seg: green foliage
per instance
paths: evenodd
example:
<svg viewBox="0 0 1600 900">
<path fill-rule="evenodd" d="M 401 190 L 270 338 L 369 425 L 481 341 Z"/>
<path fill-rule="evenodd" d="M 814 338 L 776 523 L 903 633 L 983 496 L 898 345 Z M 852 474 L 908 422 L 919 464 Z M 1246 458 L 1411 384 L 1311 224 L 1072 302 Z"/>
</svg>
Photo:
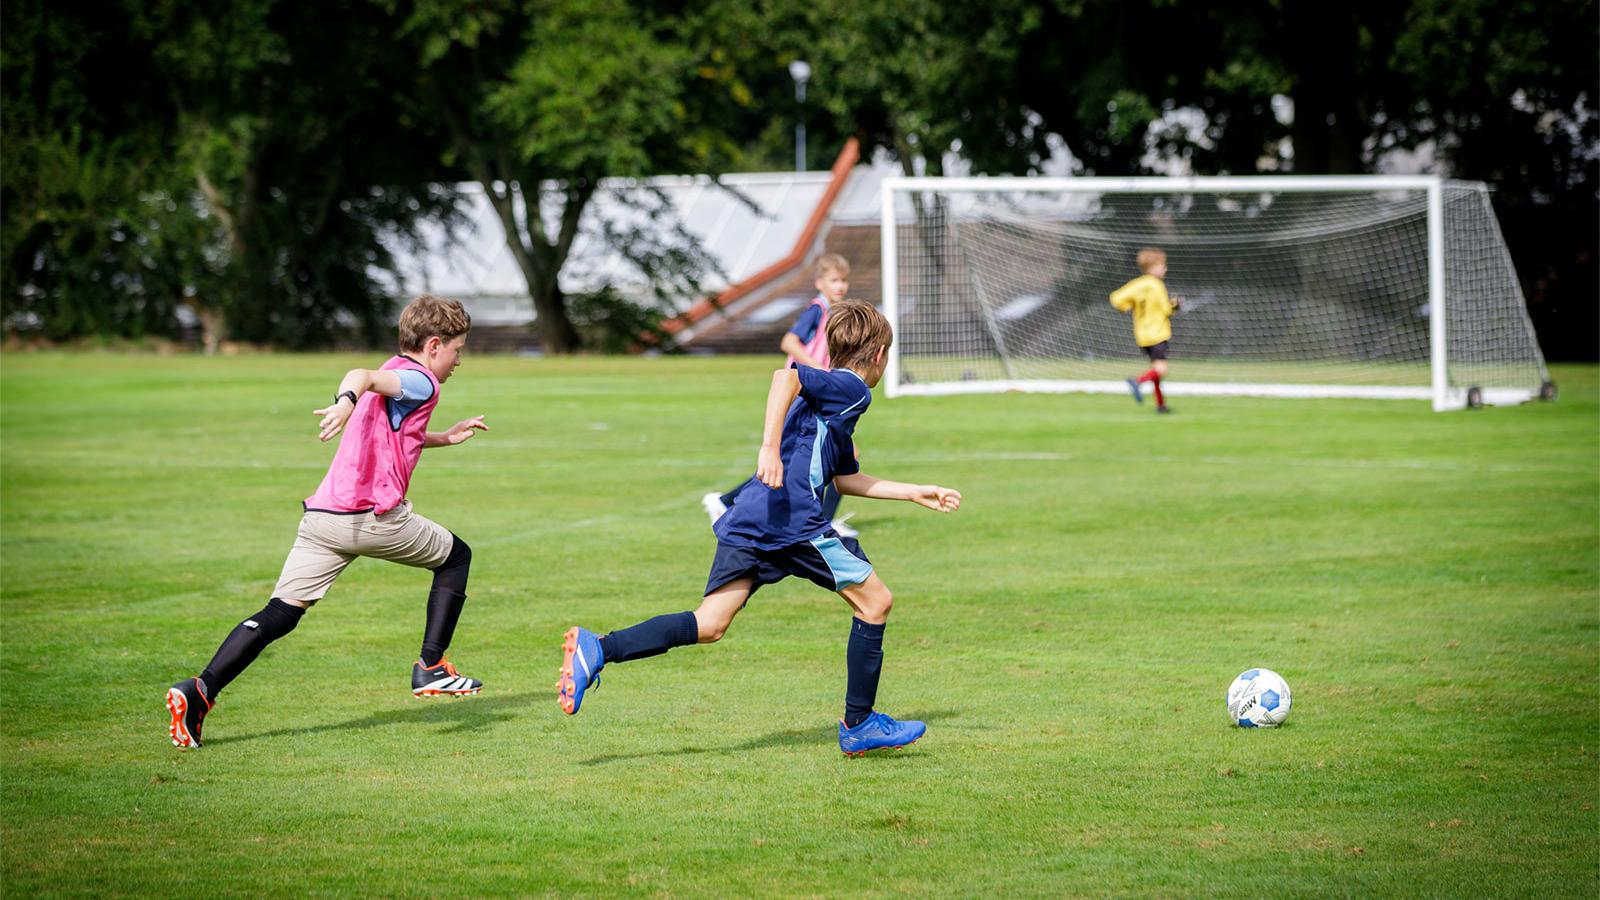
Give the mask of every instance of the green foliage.
<svg viewBox="0 0 1600 900">
<path fill-rule="evenodd" d="M 539 5 L 524 51 L 513 61 L 504 82 L 486 93 L 485 110 L 505 133 L 515 136 L 510 149 L 536 170 L 562 177 L 624 177 L 653 174 L 657 162 L 650 151 L 681 127 L 684 116 L 682 93 L 688 81 L 688 54 L 642 25 L 637 13 L 620 0 L 567 0 Z"/>
<path fill-rule="evenodd" d="M 862 135 L 870 150 L 877 145 L 896 153 L 908 167 L 918 156 L 930 175 L 940 172 L 945 154 L 957 149 L 983 171 L 1024 171 L 1043 151 L 1043 133 L 1030 126 L 1029 109 L 1021 98 L 1033 76 L 1026 52 L 1030 40 L 1042 29 L 1046 14 L 1036 3 L 1014 0 L 989 4 L 954 4 L 923 0 L 884 4 L 824 0 L 814 3 L 773 6 L 774 43 L 786 59 L 805 58 L 814 70 L 813 96 L 845 133 Z"/>
<path fill-rule="evenodd" d="M 639 348 L 643 335 L 653 336 L 658 347 L 670 342 L 670 336 L 662 329 L 663 314 L 658 308 L 640 304 L 610 288 L 597 292 L 568 297 L 570 314 L 582 340 L 581 349 L 593 352 L 613 354 L 631 352 Z"/>
<path fill-rule="evenodd" d="M 696 0 L 666 5 L 632 0 L 333 0 L 313 8 L 280 0 L 232 0 L 201 10 L 177 0 L 59 4 L 17 0 L 0 8 L 0 112 L 7 148 L 0 207 L 3 306 L 11 324 L 37 319 L 46 334 L 171 332 L 180 302 L 214 314 L 235 337 L 304 347 L 351 334 L 383 340 L 392 246 L 418 243 L 422 219 L 452 221 L 451 183 L 476 180 L 488 191 L 539 314 L 543 343 L 554 351 L 579 345 L 559 283 L 577 231 L 604 179 L 789 167 L 792 125 L 806 118 L 812 168 L 826 165 L 849 136 L 896 158 L 907 171 L 940 174 L 951 159 L 976 172 L 1032 172 L 1063 145 L 1083 173 L 1128 175 L 1180 159 L 1195 173 L 1373 171 L 1391 151 L 1426 148 L 1444 171 L 1489 182 L 1547 347 L 1593 355 L 1596 246 L 1600 244 L 1600 122 L 1594 0 L 1356 0 L 1343 4 L 1258 0 L 1222 5 L 1181 0 L 998 0 L 992 3 Z M 654 280 L 663 310 L 699 292 L 711 261 L 669 228 L 636 262 Z M 802 58 L 814 68 L 807 103 L 798 104 L 785 66 Z"/>
<path fill-rule="evenodd" d="M 693 35 L 705 22 L 691 13 L 668 16 L 645 4 L 608 0 L 533 0 L 463 9 L 442 0 L 422 0 L 391 6 L 403 23 L 396 31 L 421 69 L 414 101 L 448 129 L 441 158 L 481 184 L 494 207 L 537 312 L 536 327 L 547 352 L 567 352 L 581 345 L 559 281 L 582 220 L 605 179 L 716 170 L 736 152 L 721 130 L 727 120 L 713 111 L 727 100 L 748 104 L 750 96 L 717 48 Z M 659 225 L 653 238 L 640 235 L 637 226 L 599 221 L 598 234 L 645 273 L 664 305 L 687 300 L 714 263 L 646 192 L 618 191 L 612 197 L 633 216 Z"/>
<path fill-rule="evenodd" d="M 435 422 L 485 414 L 493 429 L 461 447 L 426 450 L 409 497 L 473 545 L 472 585 L 450 657 L 486 687 L 478 698 L 418 701 L 408 693 L 430 574 L 379 561 L 358 560 L 308 616 L 221 694 L 198 752 L 171 748 L 161 698 L 269 595 L 306 497 L 331 456 L 309 414 L 348 368 L 374 356 L 138 357 L 7 353 L 0 385 L 0 647 L 12 691 L 1 713 L 0 872 L 8 895 L 750 897 L 1594 896 L 1599 891 L 1600 569 L 1600 384 L 1595 367 L 1558 367 L 1559 402 L 1437 415 L 1422 402 L 1189 398 L 1168 418 L 1116 396 L 1009 395 L 875 400 L 857 431 L 866 472 L 962 489 L 963 509 L 944 517 L 905 503 L 846 499 L 876 569 L 895 592 L 879 695 L 885 712 L 928 720 L 929 735 L 906 751 L 846 761 L 835 748 L 850 613 L 840 598 L 794 579 L 760 590 L 721 642 L 609 667 L 578 717 L 563 717 L 553 700 L 561 634 L 574 623 L 607 630 L 696 604 L 713 548 L 697 498 L 751 473 L 772 358 L 481 358 L 468 358 L 446 387 Z M 1222 706 L 1228 680 L 1254 664 L 1277 668 L 1296 692 L 1289 723 L 1273 733 L 1230 728 Z"/>
<path fill-rule="evenodd" d="M 425 216 L 449 220 L 455 199 L 428 186 L 436 155 L 418 150 L 422 129 L 406 123 L 394 100 L 394 80 L 402 74 L 378 37 L 386 23 L 362 0 L 322 5 L 313 17 L 271 0 L 238 0 L 212 15 L 198 15 L 188 3 L 76 5 L 44 12 L 37 3 L 22 0 L 6 6 L 4 302 L 11 327 L 34 326 L 49 338 L 175 332 L 177 305 L 189 305 L 227 336 L 299 347 L 331 343 L 352 332 L 369 343 L 384 341 L 392 298 L 374 276 L 392 263 L 389 245 L 416 239 L 416 223 Z"/>
<path fill-rule="evenodd" d="M 92 335 L 171 336 L 175 329 L 177 304 L 218 284 L 224 261 L 214 255 L 219 245 L 217 225 L 196 205 L 173 165 L 153 157 L 130 140 L 110 141 L 75 132 L 64 135 L 14 135 L 8 138 L 2 190 L 9 213 L 0 244 L 0 308 L 9 327 L 58 341 Z M 140 184 L 127 180 L 129 169 L 140 169 L 147 175 Z"/>
</svg>

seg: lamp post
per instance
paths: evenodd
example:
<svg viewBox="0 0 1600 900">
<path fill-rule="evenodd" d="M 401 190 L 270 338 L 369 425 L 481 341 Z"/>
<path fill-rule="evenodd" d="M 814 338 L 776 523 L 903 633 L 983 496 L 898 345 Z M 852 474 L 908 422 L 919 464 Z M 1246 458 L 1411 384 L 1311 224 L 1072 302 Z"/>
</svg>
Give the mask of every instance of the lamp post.
<svg viewBox="0 0 1600 900">
<path fill-rule="evenodd" d="M 805 60 L 794 60 L 788 64 L 788 71 L 795 83 L 795 95 L 798 106 L 797 121 L 795 128 L 795 172 L 804 172 L 806 168 L 806 137 L 805 112 L 806 86 L 811 76 L 811 67 Z"/>
</svg>

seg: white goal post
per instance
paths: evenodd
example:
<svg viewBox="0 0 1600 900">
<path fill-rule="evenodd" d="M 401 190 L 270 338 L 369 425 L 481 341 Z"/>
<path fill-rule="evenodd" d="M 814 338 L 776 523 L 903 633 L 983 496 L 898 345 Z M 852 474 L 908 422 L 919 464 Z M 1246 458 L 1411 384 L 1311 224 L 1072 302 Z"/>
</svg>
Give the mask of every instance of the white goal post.
<svg viewBox="0 0 1600 900">
<path fill-rule="evenodd" d="M 1008 391 L 1127 391 L 1124 379 L 1144 369 L 1128 317 L 1109 306 L 1108 294 L 1140 273 L 1133 262 L 1140 247 L 1158 247 L 1168 255 L 1167 288 L 1183 301 L 1172 322 L 1170 394 L 1427 399 L 1436 411 L 1483 403 L 1510 404 L 1553 394 L 1548 375 L 1485 185 L 1426 176 L 1258 176 L 1164 178 L 890 177 L 881 185 L 883 309 L 896 330 L 885 379 L 887 396 Z"/>
</svg>

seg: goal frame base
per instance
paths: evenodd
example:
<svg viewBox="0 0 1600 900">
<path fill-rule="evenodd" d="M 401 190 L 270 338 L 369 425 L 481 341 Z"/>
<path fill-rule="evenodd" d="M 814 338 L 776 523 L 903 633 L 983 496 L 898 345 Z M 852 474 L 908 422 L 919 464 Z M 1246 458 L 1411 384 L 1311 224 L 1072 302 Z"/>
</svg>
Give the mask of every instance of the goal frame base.
<svg viewBox="0 0 1600 900">
<path fill-rule="evenodd" d="M 1468 388 L 1449 388 L 1441 399 L 1432 387 L 1228 383 L 1163 381 L 1163 393 L 1173 396 L 1237 396 L 1270 398 L 1419 400 L 1432 401 L 1435 412 L 1466 408 Z M 1038 393 L 1128 393 L 1127 383 L 1118 381 L 1075 380 L 985 379 L 969 381 L 938 382 L 929 384 L 901 383 L 888 392 L 889 397 L 960 395 L 1011 392 Z M 1537 395 L 1536 391 L 1514 388 L 1485 388 L 1480 391 L 1485 405 L 1516 405 L 1532 401 Z"/>
</svg>

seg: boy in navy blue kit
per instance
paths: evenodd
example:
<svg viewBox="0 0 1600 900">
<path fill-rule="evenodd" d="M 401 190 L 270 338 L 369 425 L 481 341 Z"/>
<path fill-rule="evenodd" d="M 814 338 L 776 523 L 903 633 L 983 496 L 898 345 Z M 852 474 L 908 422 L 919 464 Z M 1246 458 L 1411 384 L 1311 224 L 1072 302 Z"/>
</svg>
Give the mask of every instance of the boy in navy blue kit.
<svg viewBox="0 0 1600 900">
<path fill-rule="evenodd" d="M 756 475 L 739 491 L 736 502 L 714 525 L 718 546 L 703 599 L 695 611 L 663 615 L 601 637 L 580 626 L 566 632 L 557 701 L 568 715 L 577 713 L 603 666 L 658 655 L 674 647 L 718 641 L 758 587 L 795 574 L 841 595 L 855 613 L 847 648 L 845 713 L 838 730 L 840 749 L 848 755 L 908 745 L 925 734 L 924 722 L 896 720 L 873 709 L 882 661 L 882 639 L 893 598 L 855 539 L 840 537 L 823 514 L 821 497 L 830 483 L 841 493 L 871 498 L 909 500 L 936 511 L 953 513 L 961 504 L 960 492 L 943 487 L 892 482 L 861 473 L 853 451 L 853 427 L 871 403 L 871 389 L 882 377 L 892 334 L 888 321 L 869 304 L 847 299 L 830 309 L 827 338 L 835 368 L 829 372 L 797 364 L 775 372 L 767 401 L 763 439 Z"/>
<path fill-rule="evenodd" d="M 849 262 L 840 254 L 830 253 L 817 260 L 814 283 L 817 293 L 782 338 L 779 349 L 787 354 L 785 366 L 797 363 L 813 368 L 826 370 L 832 368 L 826 329 L 832 305 L 842 301 L 849 289 Z M 822 504 L 824 514 L 841 538 L 857 538 L 859 533 L 845 522 L 850 516 L 836 517 L 841 495 L 830 486 L 824 493 Z M 713 525 L 732 506 L 745 482 L 725 493 L 711 492 L 702 496 L 702 504 Z"/>
</svg>

